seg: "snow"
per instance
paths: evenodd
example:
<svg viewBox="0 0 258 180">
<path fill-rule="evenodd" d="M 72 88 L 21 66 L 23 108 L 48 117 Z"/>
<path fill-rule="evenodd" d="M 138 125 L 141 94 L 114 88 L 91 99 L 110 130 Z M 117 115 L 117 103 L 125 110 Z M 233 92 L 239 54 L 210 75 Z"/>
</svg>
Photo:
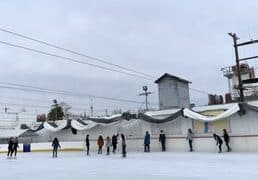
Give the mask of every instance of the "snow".
<svg viewBox="0 0 258 180">
<path fill-rule="evenodd" d="M 230 153 L 216 154 L 218 153 L 175 153 L 171 152 L 161 153 L 129 153 L 127 158 L 121 158 L 120 154 L 112 155 L 109 156 L 92 154 L 88 158 L 85 154 L 85 152 L 60 152 L 58 159 L 52 159 L 51 153 L 32 153 L 18 154 L 18 159 L 14 160 L 6 159 L 6 154 L 0 154 L 0 179 L 17 180 L 17 179 L 30 180 L 34 179 L 41 180 L 72 180 L 70 179 L 78 180 L 82 179 L 97 180 L 155 180 L 170 180 L 174 179 L 179 180 L 235 180 L 258 179 L 258 173 L 257 169 L 258 165 L 258 154 Z"/>
</svg>

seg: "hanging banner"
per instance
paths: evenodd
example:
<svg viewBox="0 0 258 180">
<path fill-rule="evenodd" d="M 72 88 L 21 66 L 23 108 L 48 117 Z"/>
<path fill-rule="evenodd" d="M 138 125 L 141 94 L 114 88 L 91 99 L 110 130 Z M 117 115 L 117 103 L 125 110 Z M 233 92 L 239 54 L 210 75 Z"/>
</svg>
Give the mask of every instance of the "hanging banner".
<svg viewBox="0 0 258 180">
<path fill-rule="evenodd" d="M 77 130 L 88 130 L 98 125 L 98 124 L 92 121 L 88 121 L 76 120 L 72 120 L 71 123 L 71 127 Z"/>
<path fill-rule="evenodd" d="M 67 128 L 67 120 L 57 120 L 59 121 L 51 122 L 44 122 L 43 125 L 46 130 L 53 132 L 57 132 L 65 128 L 66 126 Z"/>
<path fill-rule="evenodd" d="M 149 116 L 143 113 L 139 113 L 139 118 L 142 120 L 152 123 L 165 123 L 171 121 L 172 121 L 182 115 L 183 111 L 183 109 L 179 110 L 173 114 L 169 115 L 168 117 L 162 118 L 155 118 L 151 116 Z"/>
<path fill-rule="evenodd" d="M 195 112 L 187 108 L 186 108 L 183 110 L 184 116 L 188 117 L 192 119 L 203 121 L 210 122 L 210 121 L 214 121 L 228 117 L 238 112 L 240 109 L 238 104 L 234 104 L 236 105 L 232 105 L 232 107 L 231 107 L 225 111 L 224 111 L 220 114 L 216 116 L 206 116 L 201 114 L 197 112 Z"/>
</svg>

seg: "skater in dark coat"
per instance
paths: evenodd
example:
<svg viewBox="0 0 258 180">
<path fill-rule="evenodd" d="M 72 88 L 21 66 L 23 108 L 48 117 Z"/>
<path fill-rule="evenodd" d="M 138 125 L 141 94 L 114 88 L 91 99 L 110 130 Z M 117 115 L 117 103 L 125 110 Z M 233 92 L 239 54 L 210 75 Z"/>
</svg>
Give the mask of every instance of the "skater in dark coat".
<svg viewBox="0 0 258 180">
<path fill-rule="evenodd" d="M 113 151 L 111 152 L 115 153 L 117 148 L 117 143 L 118 143 L 117 139 L 117 135 L 113 135 L 112 138 L 112 143 Z"/>
<path fill-rule="evenodd" d="M 147 130 L 144 138 L 144 152 L 150 152 L 150 135 L 148 131 Z"/>
<path fill-rule="evenodd" d="M 13 145 L 13 138 L 10 138 L 8 142 L 8 150 L 7 157 L 12 157 Z"/>
<path fill-rule="evenodd" d="M 98 149 L 98 154 L 102 154 L 102 148 L 104 144 L 104 141 L 102 136 L 99 136 L 99 137 L 97 141 Z"/>
<path fill-rule="evenodd" d="M 52 143 L 53 151 L 53 158 L 57 158 L 57 152 L 58 148 L 62 148 L 61 147 L 59 143 L 59 141 L 57 137 L 55 137 Z"/>
<path fill-rule="evenodd" d="M 229 152 L 232 151 L 231 147 L 229 146 L 230 138 L 228 134 L 226 129 L 223 129 L 223 136 L 225 143 L 227 147 L 227 151 Z"/>
<path fill-rule="evenodd" d="M 187 139 L 189 143 L 190 152 L 194 151 L 193 150 L 193 148 L 192 144 L 194 135 L 193 134 L 192 130 L 189 128 L 187 134 Z"/>
<path fill-rule="evenodd" d="M 122 149 L 122 157 L 126 157 L 126 142 L 124 134 L 121 134 L 121 139 L 122 143 L 121 141 Z"/>
<path fill-rule="evenodd" d="M 163 131 L 162 129 L 160 132 L 159 138 L 159 142 L 161 143 L 163 153 L 165 150 L 166 152 L 166 145 L 165 147 L 166 141 L 166 136 Z"/>
<path fill-rule="evenodd" d="M 86 137 L 86 147 L 87 155 L 89 155 L 90 143 L 89 138 L 89 134 L 87 134 Z"/>
<path fill-rule="evenodd" d="M 11 156 L 12 156 L 14 152 L 14 157 L 16 160 L 17 150 L 19 148 L 19 144 L 17 136 L 13 141 L 13 146 L 11 154 Z"/>
<path fill-rule="evenodd" d="M 217 134 L 213 134 L 213 136 L 216 141 L 216 145 L 219 146 L 219 152 L 217 153 L 222 153 L 222 147 L 223 141 Z"/>
</svg>

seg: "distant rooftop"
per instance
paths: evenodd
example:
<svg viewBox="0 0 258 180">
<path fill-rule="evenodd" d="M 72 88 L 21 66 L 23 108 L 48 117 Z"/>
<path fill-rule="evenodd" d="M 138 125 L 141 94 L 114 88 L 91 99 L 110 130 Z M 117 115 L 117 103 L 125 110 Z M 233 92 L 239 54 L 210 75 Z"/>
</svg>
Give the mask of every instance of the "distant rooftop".
<svg viewBox="0 0 258 180">
<path fill-rule="evenodd" d="M 185 79 L 172 75 L 168 73 L 165 73 L 155 81 L 155 83 L 159 83 L 159 80 L 160 82 L 163 78 L 167 77 L 171 78 L 176 79 L 179 81 L 185 82 L 188 83 L 193 83 Z"/>
</svg>

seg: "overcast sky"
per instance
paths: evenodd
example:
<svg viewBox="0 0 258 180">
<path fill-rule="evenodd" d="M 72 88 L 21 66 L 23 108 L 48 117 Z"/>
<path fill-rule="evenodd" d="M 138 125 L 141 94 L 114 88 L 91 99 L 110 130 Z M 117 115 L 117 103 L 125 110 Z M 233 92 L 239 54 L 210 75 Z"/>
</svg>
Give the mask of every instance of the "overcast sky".
<svg viewBox="0 0 258 180">
<path fill-rule="evenodd" d="M 0 27 L 23 34 L 92 56 L 96 57 L 149 74 L 157 78 L 165 72 L 185 78 L 192 81 L 191 87 L 218 94 L 224 94 L 227 90 L 227 82 L 220 71 L 222 67 L 232 65 L 234 61 L 234 55 L 232 45 L 232 39 L 226 34 L 230 32 L 236 32 L 242 41 L 258 38 L 258 1 L 217 1 L 197 0 L 193 1 L 183 0 L 178 1 L 166 0 L 159 1 L 155 0 L 110 0 L 106 1 L 90 0 L 59 0 L 46 0 L 42 1 L 28 0 L 19 1 L 3 0 L 0 3 Z M 152 82 L 84 65 L 60 61 L 56 58 L 46 56 L 10 47 L 0 44 L 0 81 L 36 86 L 111 97 L 143 101 L 137 94 L 141 92 L 143 85 L 148 85 L 153 94 L 150 98 L 150 102 L 158 103 L 157 85 Z M 29 93 L 1 89 L 0 102 L 22 103 L 40 105 L 38 104 L 50 105 L 52 99 L 70 102 L 74 107 L 84 104 L 83 108 L 89 110 L 90 98 L 76 98 L 45 94 Z M 9 42 L 101 65 L 102 64 L 35 43 L 0 32 L 0 40 Z M 101 111 L 106 108 L 110 109 L 115 108 L 131 109 L 138 108 L 139 104 L 120 103 L 93 99 L 95 106 Z M 207 103 L 207 95 L 190 91 L 192 103 L 203 104 Z M 247 49 L 241 50 L 240 56 L 258 55 L 258 46 Z M 33 101 L 33 102 L 14 98 L 23 98 L 39 99 L 46 102 Z M 256 67 L 255 59 L 251 64 Z M 7 96 L 13 98 L 8 100 Z M 2 104 L 1 107 L 7 106 Z"/>
</svg>

